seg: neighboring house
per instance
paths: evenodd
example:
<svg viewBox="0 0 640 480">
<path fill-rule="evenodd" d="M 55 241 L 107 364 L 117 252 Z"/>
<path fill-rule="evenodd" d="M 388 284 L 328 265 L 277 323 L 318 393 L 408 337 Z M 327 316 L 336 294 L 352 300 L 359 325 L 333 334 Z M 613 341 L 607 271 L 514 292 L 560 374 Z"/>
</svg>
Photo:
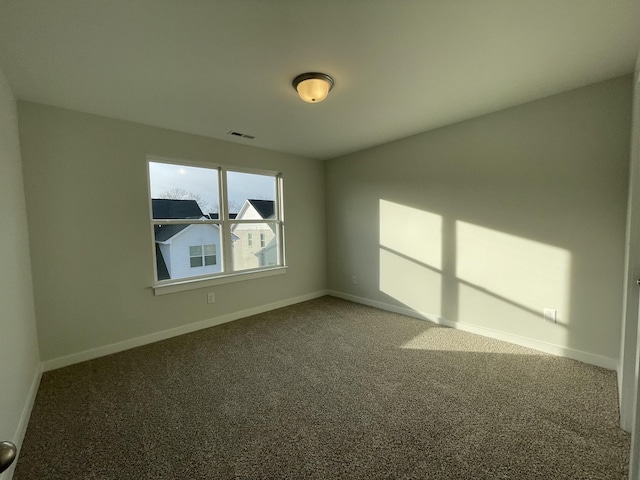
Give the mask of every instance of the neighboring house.
<svg viewBox="0 0 640 480">
<path fill-rule="evenodd" d="M 215 273 L 221 271 L 220 230 L 217 225 L 207 224 L 190 224 L 185 225 L 154 225 L 154 231 L 156 250 L 156 261 L 158 280 L 174 279 Z M 194 219 L 211 218 L 204 215 L 195 200 L 152 199 L 153 219 Z"/>
<path fill-rule="evenodd" d="M 234 270 L 248 269 L 277 264 L 277 244 L 275 230 L 270 223 L 251 223 L 249 224 L 233 224 L 231 231 L 237 238 L 233 245 Z M 265 220 L 274 218 L 274 201 L 250 199 L 245 201 L 236 218 L 240 220 Z"/>
<path fill-rule="evenodd" d="M 156 253 L 157 280 L 175 279 L 222 272 L 220 230 L 219 225 L 205 224 L 186 224 L 184 225 L 154 225 L 154 234 Z M 275 230 L 269 223 L 250 223 L 248 224 L 234 224 L 231 229 L 233 245 L 233 256 L 234 270 L 242 270 L 277 264 L 278 251 Z M 196 220 L 205 218 L 218 219 L 218 213 L 204 214 L 195 200 L 152 199 L 153 219 L 191 219 Z M 246 200 L 238 214 L 230 214 L 231 219 L 248 220 L 261 220 L 274 218 L 274 201 L 264 200 Z"/>
</svg>

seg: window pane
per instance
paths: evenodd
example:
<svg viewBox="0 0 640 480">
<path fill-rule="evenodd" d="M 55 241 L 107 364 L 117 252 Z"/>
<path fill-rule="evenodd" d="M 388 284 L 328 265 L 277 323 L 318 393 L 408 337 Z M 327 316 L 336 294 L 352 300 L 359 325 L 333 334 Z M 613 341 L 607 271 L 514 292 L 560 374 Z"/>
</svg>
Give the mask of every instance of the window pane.
<svg viewBox="0 0 640 480">
<path fill-rule="evenodd" d="M 227 176 L 228 201 L 230 218 L 247 219 L 275 219 L 276 177 L 272 176 L 228 171 Z"/>
<path fill-rule="evenodd" d="M 205 266 L 215 265 L 216 263 L 216 256 L 214 255 L 210 255 L 212 256 L 205 256 Z"/>
<path fill-rule="evenodd" d="M 219 226 L 215 224 L 200 224 L 170 225 L 172 224 L 154 225 L 154 233 L 157 281 L 179 279 L 222 272 L 221 262 L 217 262 L 216 255 L 203 257 L 203 249 L 215 252 L 220 251 L 221 239 Z M 206 261 L 210 256 L 213 260 Z"/>
<path fill-rule="evenodd" d="M 217 219 L 219 214 L 218 195 L 218 169 L 214 169 L 157 162 L 149 162 L 149 173 L 153 215 L 153 219 L 185 219 L 200 218 L 204 216 Z"/>
<path fill-rule="evenodd" d="M 205 245 L 204 248 L 204 254 L 207 255 L 215 255 L 216 251 L 215 245 Z"/>
<path fill-rule="evenodd" d="M 233 270 L 236 271 L 278 265 L 278 255 L 279 250 L 278 246 L 277 225 L 271 222 L 267 222 L 257 223 L 253 223 L 231 224 L 232 240 Z M 264 246 L 259 246 L 256 241 L 252 246 L 247 240 L 250 234 L 253 235 L 259 234 L 261 239 L 264 238 Z"/>
</svg>

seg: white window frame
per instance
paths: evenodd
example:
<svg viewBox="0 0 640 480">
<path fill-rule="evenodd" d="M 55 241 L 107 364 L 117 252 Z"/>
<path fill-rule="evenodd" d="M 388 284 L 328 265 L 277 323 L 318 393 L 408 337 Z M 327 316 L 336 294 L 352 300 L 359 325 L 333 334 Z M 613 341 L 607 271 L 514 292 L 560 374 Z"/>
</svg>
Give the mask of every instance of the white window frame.
<svg viewBox="0 0 640 480">
<path fill-rule="evenodd" d="M 151 240 L 153 259 L 153 279 L 151 287 L 156 295 L 160 295 L 177 292 L 275 275 L 285 274 L 287 269 L 285 258 L 283 186 L 283 176 L 281 172 L 256 169 L 239 168 L 232 166 L 217 165 L 153 156 L 147 156 L 146 162 Z M 259 223 L 273 224 L 278 238 L 277 265 L 234 271 L 232 263 L 231 224 L 256 223 L 256 220 L 241 220 L 229 218 L 228 213 L 227 182 L 227 172 L 235 172 L 271 176 L 275 178 L 275 194 L 274 219 L 261 219 Z M 218 202 L 219 206 L 218 219 L 153 219 L 151 188 L 151 181 L 149 167 L 149 162 L 158 163 L 163 163 L 218 170 Z M 220 251 L 216 251 L 216 264 L 221 264 L 221 272 L 210 274 L 174 279 L 158 280 L 154 226 L 169 224 L 210 224 L 219 226 L 221 233 L 221 246 Z"/>
</svg>

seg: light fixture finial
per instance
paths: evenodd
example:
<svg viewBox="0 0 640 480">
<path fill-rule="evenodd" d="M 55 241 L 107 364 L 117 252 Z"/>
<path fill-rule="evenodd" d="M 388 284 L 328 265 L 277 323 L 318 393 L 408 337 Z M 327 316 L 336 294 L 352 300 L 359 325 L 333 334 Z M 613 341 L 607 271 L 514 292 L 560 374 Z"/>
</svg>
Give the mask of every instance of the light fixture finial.
<svg viewBox="0 0 640 480">
<path fill-rule="evenodd" d="M 327 74 L 316 72 L 309 72 L 298 75 L 293 81 L 292 84 L 302 100 L 308 103 L 318 103 L 324 100 L 334 85 L 334 80 Z"/>
</svg>

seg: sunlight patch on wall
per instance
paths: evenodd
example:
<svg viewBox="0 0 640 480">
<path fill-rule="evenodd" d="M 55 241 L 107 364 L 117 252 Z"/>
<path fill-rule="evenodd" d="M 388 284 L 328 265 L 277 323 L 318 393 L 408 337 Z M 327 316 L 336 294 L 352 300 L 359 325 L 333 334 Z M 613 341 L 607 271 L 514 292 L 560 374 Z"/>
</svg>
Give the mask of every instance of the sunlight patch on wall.
<svg viewBox="0 0 640 480">
<path fill-rule="evenodd" d="M 495 327 L 509 319 L 522 320 L 524 316 L 536 321 L 536 325 L 542 325 L 543 308 L 557 309 L 557 324 L 568 324 L 569 311 L 571 255 L 564 249 L 457 220 L 456 225 L 456 273 L 459 283 L 459 321 L 478 320 L 480 315 Z"/>
<path fill-rule="evenodd" d="M 415 311 L 437 315 L 441 314 L 442 288 L 442 217 L 438 215 L 384 200 L 380 200 L 380 251 L 379 260 L 380 272 L 379 287 L 382 292 L 396 299 Z"/>
<path fill-rule="evenodd" d="M 442 287 L 441 274 L 384 248 L 380 248 L 380 290 L 406 305 L 416 312 L 440 315 L 441 309 Z"/>
<path fill-rule="evenodd" d="M 485 328 L 525 338 L 535 338 L 554 345 L 566 345 L 569 331 L 571 283 L 571 253 L 555 246 L 465 222 L 380 199 L 379 290 L 426 319 L 438 319 Z M 418 349 L 430 348 L 428 340 L 420 335 L 408 342 L 403 348 Z M 544 321 L 543 309 L 556 310 L 556 322 Z M 446 349 L 455 350 L 450 344 Z"/>
<path fill-rule="evenodd" d="M 380 200 L 380 245 L 438 270 L 442 269 L 442 216 L 384 200 Z"/>
</svg>

